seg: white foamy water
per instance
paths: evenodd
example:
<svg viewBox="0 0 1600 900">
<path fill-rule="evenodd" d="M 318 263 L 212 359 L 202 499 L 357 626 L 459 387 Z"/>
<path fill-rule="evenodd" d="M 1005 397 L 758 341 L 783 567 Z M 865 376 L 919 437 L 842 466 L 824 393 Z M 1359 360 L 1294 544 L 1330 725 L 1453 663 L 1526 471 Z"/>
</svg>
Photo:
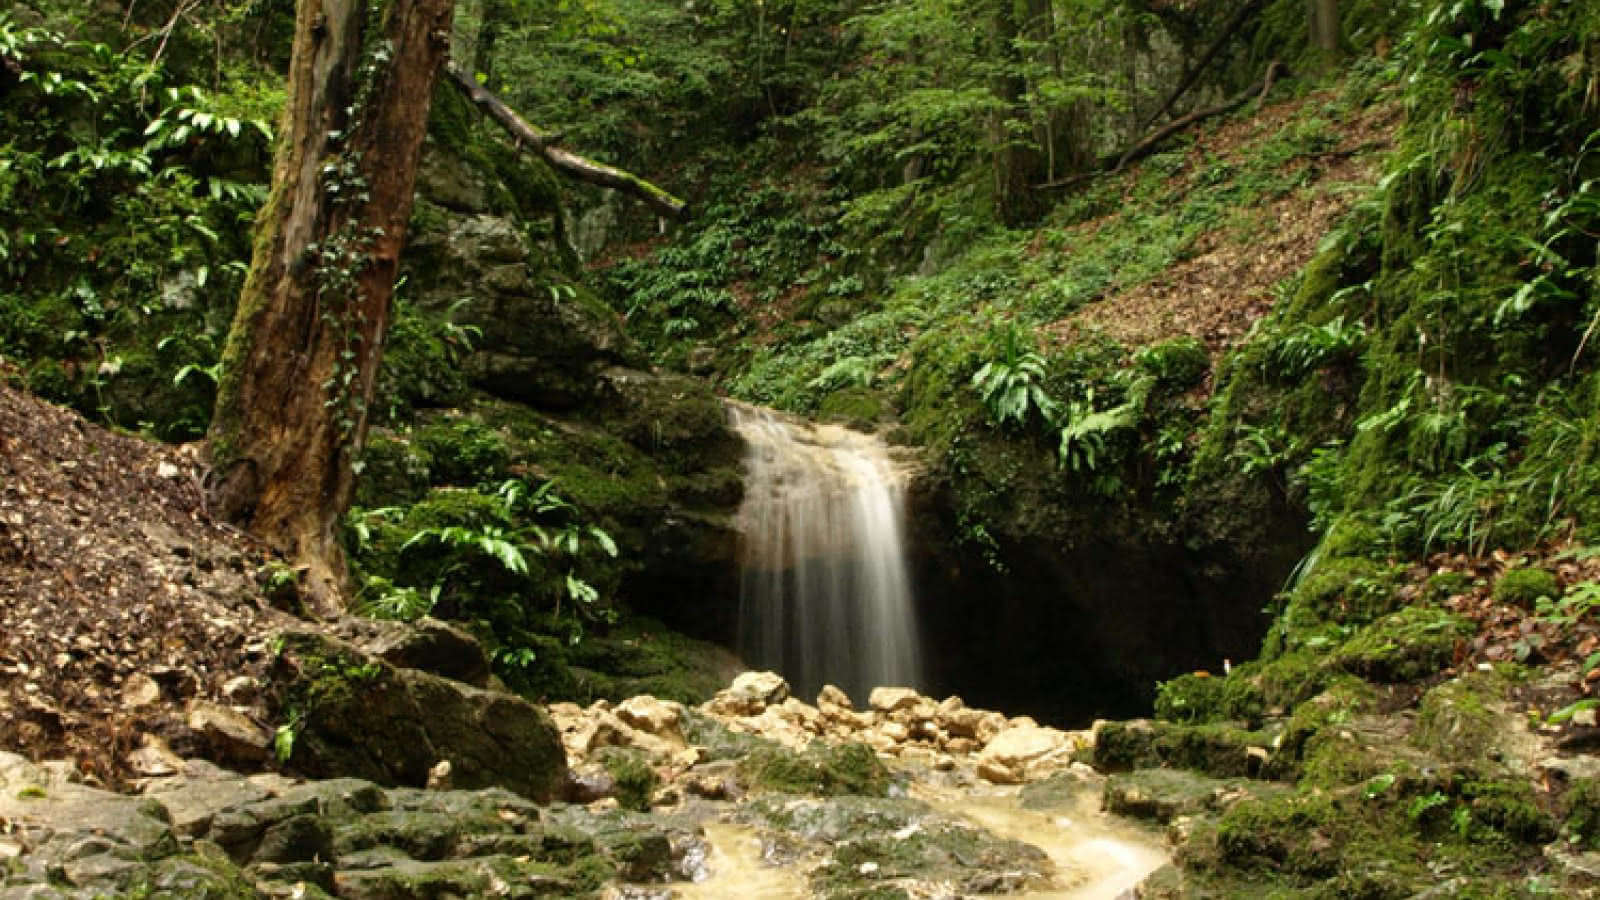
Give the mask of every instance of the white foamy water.
<svg viewBox="0 0 1600 900">
<path fill-rule="evenodd" d="M 756 407 L 730 403 L 733 425 L 746 441 L 746 494 L 740 516 L 745 542 L 739 621 L 739 649 L 749 666 L 779 671 L 801 697 L 814 697 L 823 684 L 836 684 L 861 703 L 875 686 L 920 686 L 921 674 L 913 606 L 902 541 L 904 478 L 881 439 L 840 427 L 805 424 Z"/>
</svg>

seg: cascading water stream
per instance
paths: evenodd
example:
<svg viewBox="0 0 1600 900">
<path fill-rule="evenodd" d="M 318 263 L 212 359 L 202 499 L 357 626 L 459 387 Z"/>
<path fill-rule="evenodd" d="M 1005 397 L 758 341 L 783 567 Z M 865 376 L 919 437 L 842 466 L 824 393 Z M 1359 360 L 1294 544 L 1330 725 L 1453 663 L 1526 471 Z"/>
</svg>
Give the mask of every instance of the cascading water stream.
<svg viewBox="0 0 1600 900">
<path fill-rule="evenodd" d="M 802 696 L 813 697 L 824 684 L 835 684 L 860 701 L 876 686 L 919 686 L 921 672 L 915 621 L 901 535 L 903 471 L 893 463 L 885 445 L 875 437 L 835 426 L 802 424 L 749 405 L 729 404 L 733 424 L 746 442 L 746 494 L 740 516 L 745 541 L 739 620 L 739 649 L 748 664 L 779 671 Z"/>
</svg>

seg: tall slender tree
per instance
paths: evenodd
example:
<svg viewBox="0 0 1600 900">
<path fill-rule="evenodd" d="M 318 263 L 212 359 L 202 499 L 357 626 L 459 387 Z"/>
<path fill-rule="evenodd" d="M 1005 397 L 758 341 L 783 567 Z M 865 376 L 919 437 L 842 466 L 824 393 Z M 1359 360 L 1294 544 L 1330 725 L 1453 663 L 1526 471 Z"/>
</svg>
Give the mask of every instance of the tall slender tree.
<svg viewBox="0 0 1600 900">
<path fill-rule="evenodd" d="M 299 0 L 286 103 L 269 200 L 258 218 L 252 263 L 227 342 L 210 442 L 214 471 L 210 494 L 214 512 L 254 533 L 305 567 L 312 610 L 322 615 L 337 610 L 344 566 L 336 529 L 353 489 L 353 463 L 362 445 L 391 304 L 435 78 L 447 53 L 455 0 Z"/>
</svg>

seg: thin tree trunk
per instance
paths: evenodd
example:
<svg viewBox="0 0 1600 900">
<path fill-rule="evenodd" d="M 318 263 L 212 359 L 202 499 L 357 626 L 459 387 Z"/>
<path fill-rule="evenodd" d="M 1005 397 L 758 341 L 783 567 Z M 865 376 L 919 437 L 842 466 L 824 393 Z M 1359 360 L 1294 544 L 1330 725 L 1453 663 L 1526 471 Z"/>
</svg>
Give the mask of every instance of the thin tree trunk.
<svg viewBox="0 0 1600 900">
<path fill-rule="evenodd" d="M 269 200 L 259 216 L 252 263 L 227 342 L 210 441 L 213 464 L 212 511 L 245 528 L 306 568 L 311 611 L 324 616 L 340 609 L 345 566 L 336 531 L 353 489 L 353 461 L 362 446 L 406 228 L 435 77 L 448 49 L 454 0 L 388 0 L 381 21 L 368 21 L 368 0 L 299 0 L 285 114 Z"/>
<path fill-rule="evenodd" d="M 1032 222 L 1042 212 L 1042 205 L 1032 186 L 1045 178 L 1047 163 L 1039 145 L 1033 141 L 1025 122 L 1030 118 L 1024 102 L 1026 83 L 1021 73 L 1016 43 L 1021 32 L 1017 22 L 1026 11 L 1025 0 L 990 0 L 989 29 L 993 53 L 997 62 L 996 73 L 991 80 L 991 91 L 1001 103 L 1001 108 L 990 119 L 990 142 L 993 148 L 994 205 L 997 217 L 1004 224 L 1014 227 Z"/>
<path fill-rule="evenodd" d="M 1307 0 L 1307 8 L 1311 45 L 1329 61 L 1341 55 L 1343 39 L 1337 0 Z"/>
</svg>

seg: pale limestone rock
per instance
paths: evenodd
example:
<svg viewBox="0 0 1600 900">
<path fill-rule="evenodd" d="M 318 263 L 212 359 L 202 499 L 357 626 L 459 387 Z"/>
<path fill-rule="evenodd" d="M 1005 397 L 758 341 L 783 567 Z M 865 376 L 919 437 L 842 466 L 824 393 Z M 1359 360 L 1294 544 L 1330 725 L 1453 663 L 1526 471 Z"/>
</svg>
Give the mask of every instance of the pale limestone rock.
<svg viewBox="0 0 1600 900">
<path fill-rule="evenodd" d="M 884 712 L 890 712 L 911 707 L 924 699 L 915 689 L 900 687 L 879 687 L 873 689 L 869 697 L 869 705 L 872 709 Z"/>
<path fill-rule="evenodd" d="M 242 713 L 230 708 L 200 698 L 191 703 L 186 719 L 187 726 L 198 734 L 224 758 L 247 762 L 260 762 L 269 758 L 272 739 L 271 732 Z"/>
<path fill-rule="evenodd" d="M 818 709 L 826 712 L 827 708 L 831 706 L 844 710 L 854 710 L 853 704 L 850 698 L 843 690 L 832 684 L 828 684 L 823 687 L 819 693 L 816 705 Z"/>
<path fill-rule="evenodd" d="M 977 763 L 977 773 L 980 778 L 995 784 L 1019 784 L 1025 781 L 1021 773 L 1004 764 L 992 759 L 985 759 L 980 757 Z"/>
<path fill-rule="evenodd" d="M 780 703 L 790 695 L 789 685 L 782 677 L 772 672 L 746 671 L 736 677 L 730 687 L 720 692 L 707 704 L 706 709 L 715 715 L 748 716 L 758 715 L 770 705 Z"/>
<path fill-rule="evenodd" d="M 975 739 L 963 737 L 953 737 L 946 740 L 943 745 L 946 752 L 955 755 L 969 755 L 977 752 L 981 746 Z"/>
<path fill-rule="evenodd" d="M 223 696 L 232 704 L 247 704 L 253 702 L 260 693 L 260 684 L 256 679 L 245 675 L 240 675 L 229 679 L 223 684 L 221 689 Z"/>
<path fill-rule="evenodd" d="M 878 725 L 877 732 L 895 743 L 904 743 L 910 736 L 910 731 L 904 724 L 894 721 L 888 721 Z"/>
<path fill-rule="evenodd" d="M 449 760 L 445 759 L 438 762 L 429 769 L 425 789 L 431 791 L 451 790 L 453 765 Z"/>
<path fill-rule="evenodd" d="M 826 723 L 821 713 L 816 709 L 791 696 L 776 707 L 784 718 L 791 723 L 814 734 L 822 734 L 826 729 Z"/>
<path fill-rule="evenodd" d="M 682 705 L 660 700 L 650 695 L 638 695 L 627 700 L 617 706 L 615 713 L 625 723 L 643 732 L 680 744 L 684 743 L 681 727 Z"/>
<path fill-rule="evenodd" d="M 120 694 L 123 707 L 127 709 L 135 709 L 153 705 L 161 699 L 161 690 L 159 684 L 151 677 L 142 673 L 135 673 L 127 678 L 123 683 Z"/>
<path fill-rule="evenodd" d="M 183 769 L 184 761 L 167 747 L 160 739 L 153 736 L 146 736 L 144 746 L 128 753 L 124 759 L 132 772 L 140 777 L 161 777 L 174 775 Z"/>
<path fill-rule="evenodd" d="M 1059 730 L 1030 725 L 1005 729 L 985 746 L 978 758 L 980 776 L 997 783 L 1012 783 L 1045 774 L 1047 769 L 1066 768 L 1070 763 L 1068 756 L 1076 746 L 1072 736 Z"/>
</svg>

